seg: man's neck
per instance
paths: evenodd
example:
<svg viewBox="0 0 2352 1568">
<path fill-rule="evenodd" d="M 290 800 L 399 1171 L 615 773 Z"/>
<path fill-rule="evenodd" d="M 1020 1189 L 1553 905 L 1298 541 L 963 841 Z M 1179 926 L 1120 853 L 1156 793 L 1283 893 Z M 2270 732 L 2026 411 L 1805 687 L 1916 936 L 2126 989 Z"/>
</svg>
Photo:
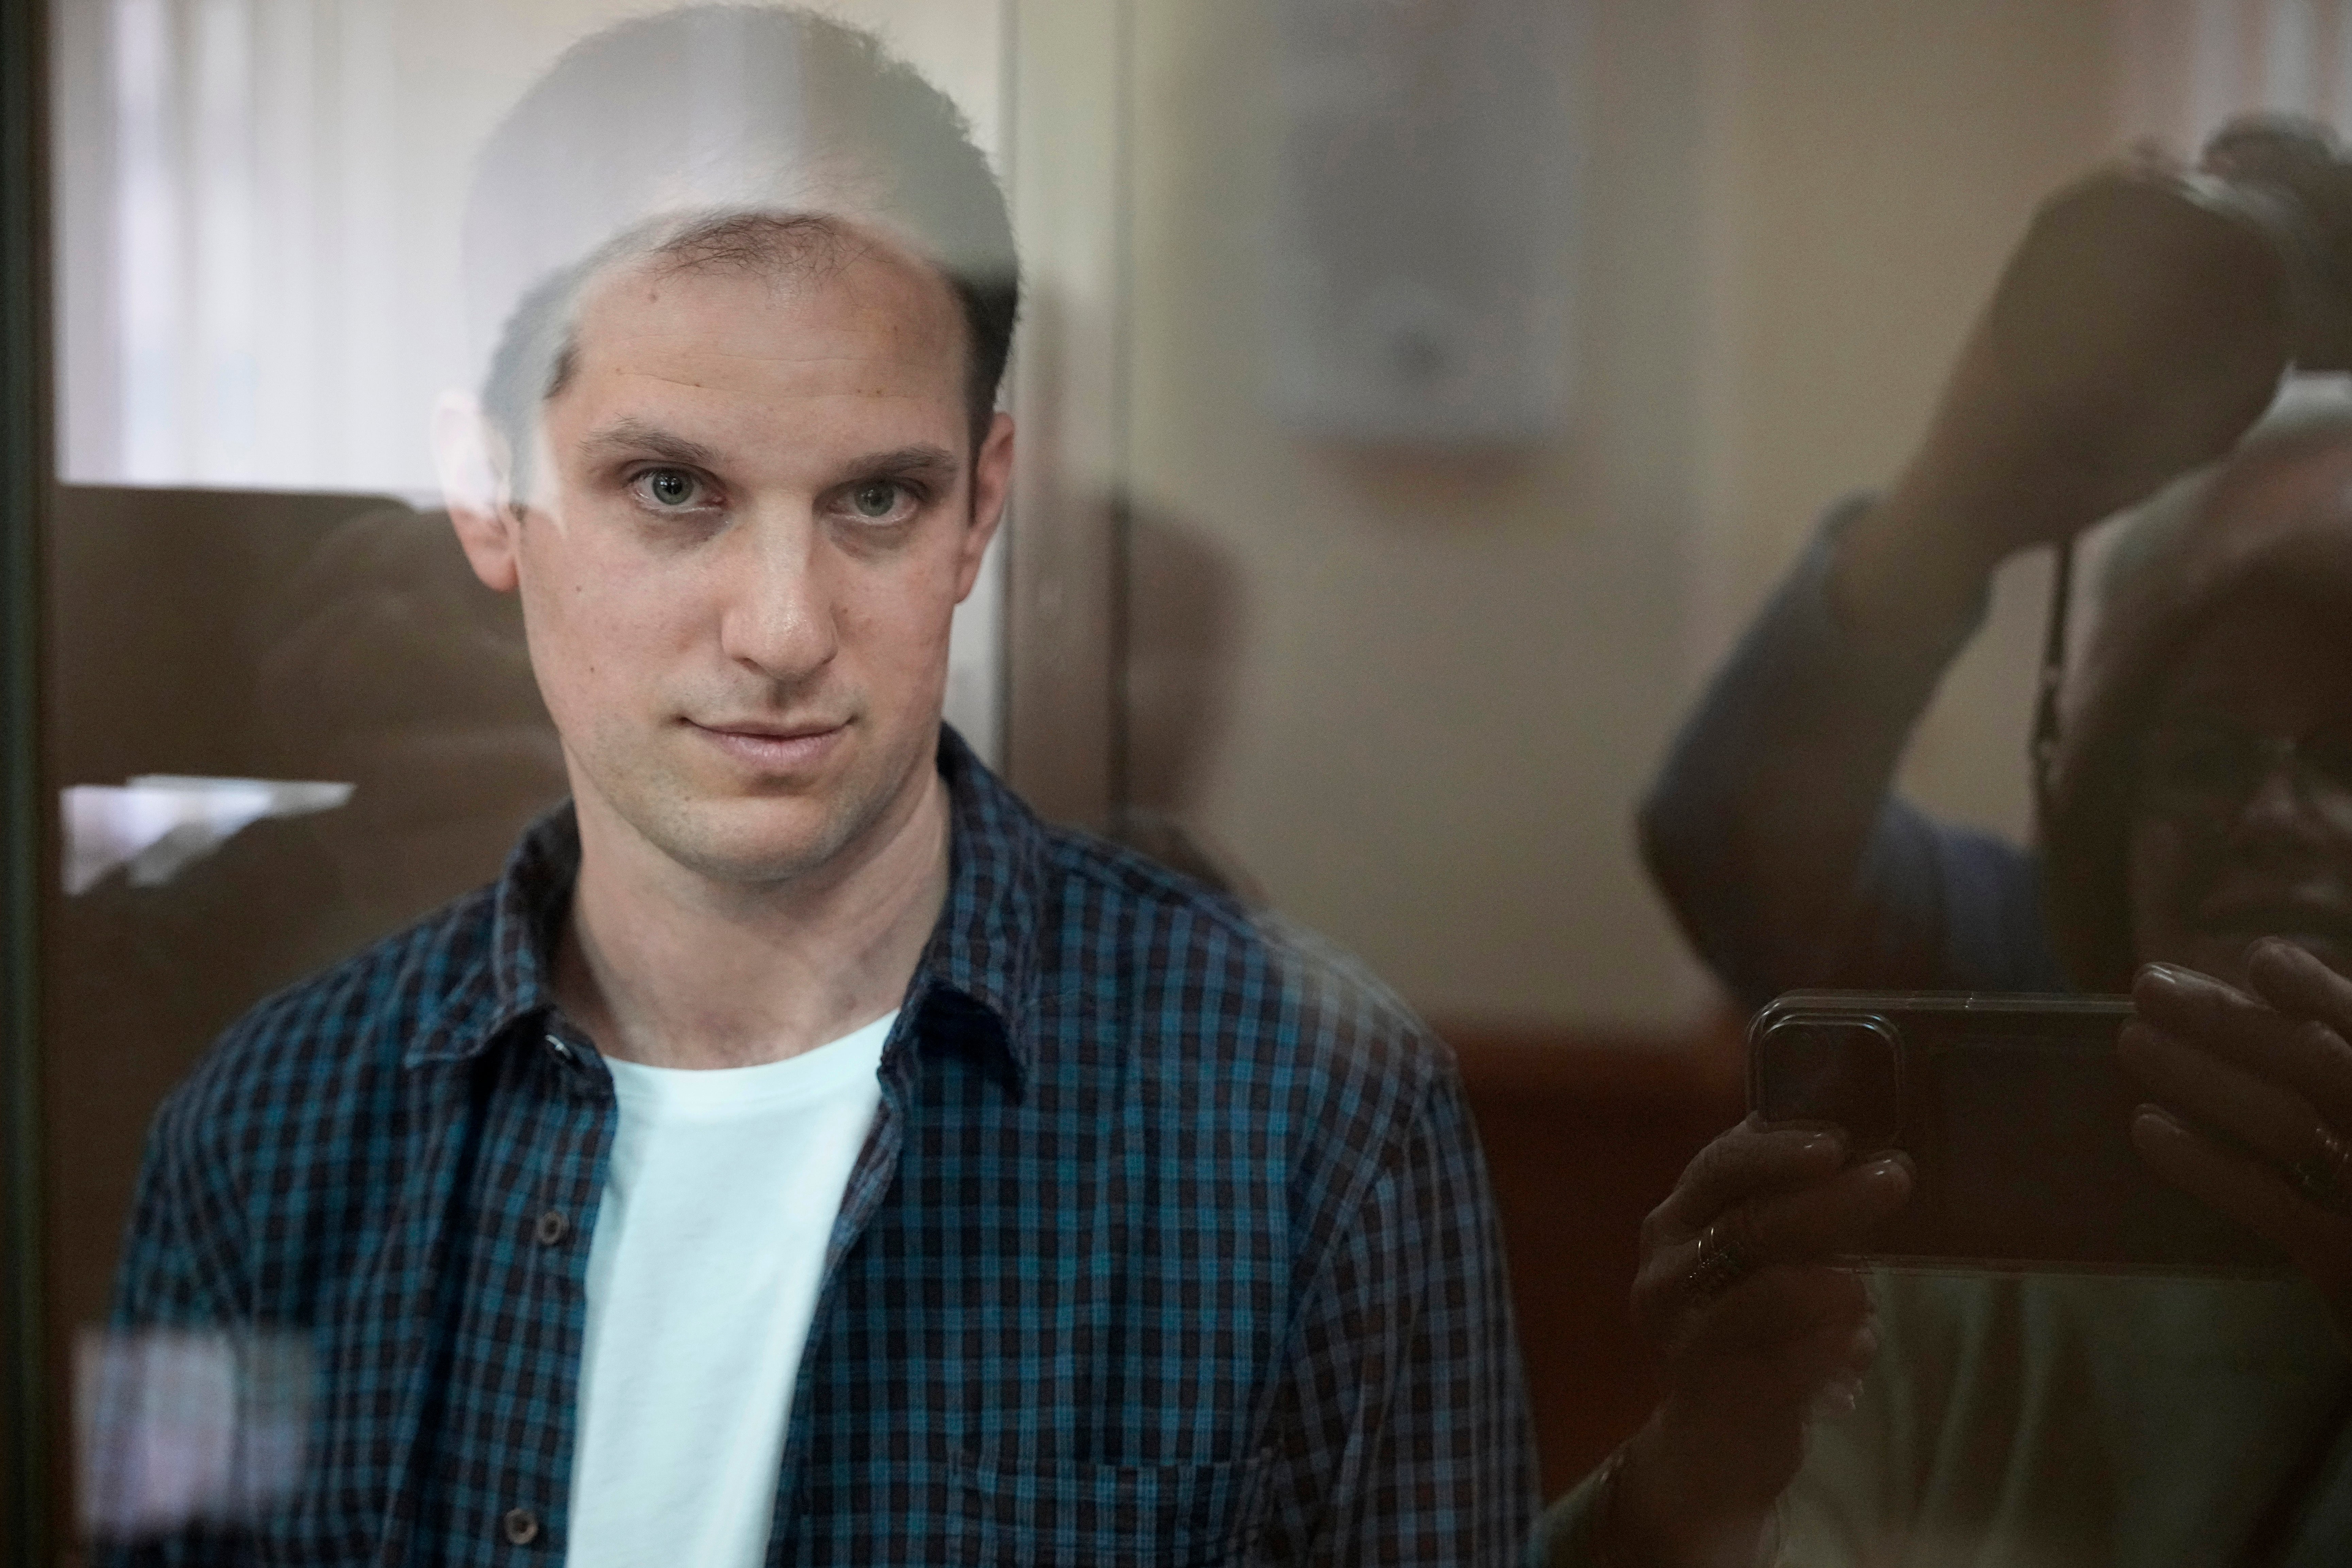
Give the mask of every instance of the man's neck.
<svg viewBox="0 0 2352 1568">
<path fill-rule="evenodd" d="M 949 862 L 949 802 L 944 780 L 926 766 L 907 798 L 877 822 L 870 842 L 846 849 L 834 863 L 807 876 L 757 887 L 720 883 L 679 866 L 596 803 L 581 801 L 582 870 L 556 958 L 556 990 L 562 1007 L 606 1056 L 655 1066 L 696 1068 L 743 1067 L 785 1059 L 836 1039 L 898 1007 L 946 899 Z"/>
</svg>

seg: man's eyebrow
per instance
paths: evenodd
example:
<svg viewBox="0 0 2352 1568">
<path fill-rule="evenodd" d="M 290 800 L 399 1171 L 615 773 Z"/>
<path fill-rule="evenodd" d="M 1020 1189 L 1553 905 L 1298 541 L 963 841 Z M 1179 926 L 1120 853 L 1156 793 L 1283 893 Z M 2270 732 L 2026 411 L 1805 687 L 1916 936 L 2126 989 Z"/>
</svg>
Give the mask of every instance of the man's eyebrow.
<svg viewBox="0 0 2352 1568">
<path fill-rule="evenodd" d="M 719 456 L 709 447 L 645 421 L 625 417 L 587 436 L 582 445 L 589 458 L 653 457 L 684 466 L 709 468 L 719 466 Z"/>
<path fill-rule="evenodd" d="M 714 450 L 664 428 L 632 417 L 625 417 L 586 437 L 582 445 L 590 458 L 648 458 L 708 469 L 720 466 L 720 458 Z M 960 467 L 953 453 L 937 445 L 918 444 L 857 458 L 843 467 L 862 478 L 929 478 L 952 476 Z"/>
<path fill-rule="evenodd" d="M 879 478 L 916 478 L 952 476 L 960 467 L 955 455 L 941 447 L 926 444 L 918 444 L 857 458 L 844 467 L 862 476 Z"/>
</svg>

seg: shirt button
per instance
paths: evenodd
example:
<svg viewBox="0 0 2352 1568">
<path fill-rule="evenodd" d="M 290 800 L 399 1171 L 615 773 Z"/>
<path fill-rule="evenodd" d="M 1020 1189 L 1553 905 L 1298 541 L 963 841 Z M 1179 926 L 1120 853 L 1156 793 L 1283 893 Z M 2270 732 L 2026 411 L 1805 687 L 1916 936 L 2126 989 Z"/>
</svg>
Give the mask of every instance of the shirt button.
<svg viewBox="0 0 2352 1568">
<path fill-rule="evenodd" d="M 552 1246 L 562 1240 L 568 1232 L 569 1224 L 565 1215 L 558 1210 L 551 1209 L 539 1215 L 535 1229 L 536 1239 L 541 1246 Z"/>
<path fill-rule="evenodd" d="M 534 1512 L 527 1508 L 518 1507 L 508 1510 L 502 1517 L 503 1533 L 509 1542 L 516 1546 L 527 1545 L 537 1538 L 540 1529 L 540 1523 Z"/>
</svg>

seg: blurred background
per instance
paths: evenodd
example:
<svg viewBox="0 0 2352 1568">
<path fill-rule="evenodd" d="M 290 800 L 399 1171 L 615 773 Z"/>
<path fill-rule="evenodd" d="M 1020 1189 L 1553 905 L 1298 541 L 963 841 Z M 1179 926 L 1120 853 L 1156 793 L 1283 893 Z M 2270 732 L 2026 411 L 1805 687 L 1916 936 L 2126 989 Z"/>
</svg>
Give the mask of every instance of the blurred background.
<svg viewBox="0 0 2352 1568">
<path fill-rule="evenodd" d="M 1639 1215 L 1738 1105 L 1737 1026 L 1644 880 L 1630 817 L 1680 713 L 1831 501 L 1888 477 L 2036 201 L 2142 137 L 2185 149 L 2250 108 L 2352 117 L 2352 15 L 2325 0 L 862 0 L 822 8 L 877 31 L 962 104 L 1007 185 L 1032 289 L 1011 391 L 1023 447 L 1012 526 L 958 628 L 950 717 L 1041 808 L 1217 874 L 1359 952 L 1461 1049 L 1505 1209 L 1549 1480 L 1562 1485 L 1614 1442 L 1651 1397 L 1622 1309 Z M 40 1307 L 47 1432 L 64 1433 L 64 1346 L 100 1313 L 146 1118 L 215 1030 L 265 993 L 493 875 L 514 832 L 563 788 L 509 607 L 473 585 L 439 516 L 426 430 L 436 396 L 479 382 L 488 331 L 466 283 L 465 195 L 474 149 L 568 42 L 650 6 L 624 0 L 49 0 L 47 140 L 56 479 L 46 533 L 44 795 L 56 811 L 43 978 Z M 1906 758 L 1905 787 L 1940 813 L 2022 837 L 2031 826 L 2024 754 L 2047 567 L 2016 563 Z M 51 1458 L 57 1542 L 71 1541 L 65 1465 Z"/>
</svg>

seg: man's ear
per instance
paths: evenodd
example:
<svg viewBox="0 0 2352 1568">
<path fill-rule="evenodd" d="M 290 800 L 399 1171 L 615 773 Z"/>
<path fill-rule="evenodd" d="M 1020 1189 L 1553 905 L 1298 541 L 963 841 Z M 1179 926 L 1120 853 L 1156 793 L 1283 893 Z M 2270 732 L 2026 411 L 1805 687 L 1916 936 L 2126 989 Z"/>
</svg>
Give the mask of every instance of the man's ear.
<svg viewBox="0 0 2352 1568">
<path fill-rule="evenodd" d="M 986 550 L 1000 526 L 1008 499 L 1013 468 L 1014 423 L 1009 413 L 997 412 L 975 458 L 972 475 L 972 512 L 959 567 L 957 603 L 961 603 L 976 584 Z"/>
<path fill-rule="evenodd" d="M 511 463 L 508 445 L 484 415 L 478 399 L 467 392 L 453 390 L 443 393 L 434 413 L 432 440 L 446 509 L 476 575 L 489 588 L 501 593 L 513 592 L 519 582 L 520 521 L 511 501 Z"/>
</svg>

